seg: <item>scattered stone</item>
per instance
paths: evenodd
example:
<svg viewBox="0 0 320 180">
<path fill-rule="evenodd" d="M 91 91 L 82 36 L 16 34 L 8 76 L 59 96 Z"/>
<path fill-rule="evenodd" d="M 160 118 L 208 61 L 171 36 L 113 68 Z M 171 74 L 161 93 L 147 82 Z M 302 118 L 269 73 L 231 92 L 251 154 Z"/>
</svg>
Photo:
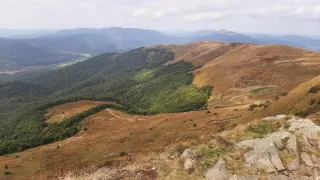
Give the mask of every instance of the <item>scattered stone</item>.
<svg viewBox="0 0 320 180">
<path fill-rule="evenodd" d="M 192 150 L 190 149 L 185 149 L 183 153 L 181 154 L 181 158 L 182 158 L 186 159 L 191 157 L 192 155 Z"/>
<path fill-rule="evenodd" d="M 206 172 L 205 176 L 207 180 L 228 180 L 229 178 L 229 174 L 226 168 L 226 165 L 224 160 L 222 159 L 220 159 L 213 168 L 211 168 Z"/>
<path fill-rule="evenodd" d="M 104 157 L 105 158 L 114 156 L 118 156 L 120 154 L 118 153 L 110 153 L 108 154 L 102 157 Z"/>
<path fill-rule="evenodd" d="M 307 164 L 308 166 L 313 167 L 314 166 L 312 161 L 310 157 L 307 153 L 303 152 L 301 154 L 301 160 Z"/>
<path fill-rule="evenodd" d="M 278 116 L 273 116 L 264 118 L 263 120 L 279 120 L 284 119 L 288 116 L 284 115 L 276 115 Z"/>
</svg>

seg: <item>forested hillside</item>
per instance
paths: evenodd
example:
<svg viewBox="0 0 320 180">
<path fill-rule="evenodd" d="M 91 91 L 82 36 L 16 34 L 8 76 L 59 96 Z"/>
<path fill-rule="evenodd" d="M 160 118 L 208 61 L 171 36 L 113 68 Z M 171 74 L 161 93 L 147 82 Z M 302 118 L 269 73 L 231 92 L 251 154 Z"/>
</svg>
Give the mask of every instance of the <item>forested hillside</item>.
<svg viewBox="0 0 320 180">
<path fill-rule="evenodd" d="M 13 82 L 2 84 L 0 90 L 0 154 L 12 153 L 18 151 L 70 137 L 79 131 L 79 126 L 82 119 L 103 109 L 109 107 L 125 110 L 132 113 L 147 114 L 165 113 L 187 111 L 200 109 L 205 107 L 211 91 L 211 87 L 205 87 L 199 88 L 192 85 L 194 67 L 191 63 L 182 61 L 174 64 L 166 64 L 168 61 L 173 59 L 173 53 L 163 49 L 140 48 L 121 54 L 108 53 L 90 59 L 86 61 L 64 68 L 55 70 L 36 77 L 32 76 L 22 82 Z M 56 105 L 81 99 L 98 100 L 104 100 L 117 102 L 123 106 L 105 104 L 94 108 L 74 117 L 68 119 L 59 124 L 46 124 L 44 115 L 47 109 Z"/>
</svg>

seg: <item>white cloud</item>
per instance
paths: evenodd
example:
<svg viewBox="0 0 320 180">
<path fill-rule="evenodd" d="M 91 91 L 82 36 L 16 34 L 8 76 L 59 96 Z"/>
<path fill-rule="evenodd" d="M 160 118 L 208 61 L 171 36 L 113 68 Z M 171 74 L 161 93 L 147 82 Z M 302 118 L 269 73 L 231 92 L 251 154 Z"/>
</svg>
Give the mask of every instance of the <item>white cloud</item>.
<svg viewBox="0 0 320 180">
<path fill-rule="evenodd" d="M 221 29 L 225 28 L 237 31 L 262 31 L 267 30 L 271 32 L 293 32 L 293 30 L 301 32 L 318 33 L 320 28 L 320 0 L 205 0 L 0 0 L 0 28 L 65 28 L 88 27 L 103 27 L 118 26 L 163 29 L 204 29 L 206 28 Z"/>
<path fill-rule="evenodd" d="M 201 13 L 189 14 L 184 17 L 184 20 L 188 22 L 193 22 L 210 21 L 218 21 L 225 20 L 231 17 L 231 14 L 227 12 L 213 12 L 211 13 Z"/>
</svg>

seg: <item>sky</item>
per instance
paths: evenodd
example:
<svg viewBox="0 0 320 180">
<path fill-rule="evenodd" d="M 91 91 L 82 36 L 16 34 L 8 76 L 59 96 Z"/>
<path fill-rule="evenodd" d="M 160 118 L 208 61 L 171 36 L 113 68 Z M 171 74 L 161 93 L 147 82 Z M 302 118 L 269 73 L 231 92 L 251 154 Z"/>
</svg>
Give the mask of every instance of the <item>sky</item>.
<svg viewBox="0 0 320 180">
<path fill-rule="evenodd" d="M 118 27 L 127 27 L 151 29 L 171 31 L 176 30 L 221 29 L 226 29 L 239 32 L 250 32 L 280 34 L 293 34 L 320 35 L 320 0 L 0 0 L 0 29 L 61 29 L 87 27 L 93 28 Z"/>
</svg>

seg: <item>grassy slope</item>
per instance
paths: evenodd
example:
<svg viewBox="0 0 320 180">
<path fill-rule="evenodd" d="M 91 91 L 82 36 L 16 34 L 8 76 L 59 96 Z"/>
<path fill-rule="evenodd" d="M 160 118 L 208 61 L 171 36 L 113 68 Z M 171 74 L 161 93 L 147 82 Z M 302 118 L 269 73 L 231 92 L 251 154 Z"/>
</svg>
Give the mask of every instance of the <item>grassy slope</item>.
<svg viewBox="0 0 320 180">
<path fill-rule="evenodd" d="M 173 54 L 163 49 L 154 49 L 141 48 L 120 54 L 106 54 L 95 57 L 87 61 L 76 64 L 72 66 L 57 70 L 28 81 L 24 83 L 19 82 L 9 83 L 0 86 L 0 92 L 5 92 L 0 97 L 2 113 L 0 115 L 3 119 L 1 122 L 0 143 L 1 154 L 19 151 L 32 147 L 69 137 L 78 131 L 77 126 L 80 118 L 71 119 L 67 125 L 63 125 L 65 121 L 60 124 L 47 125 L 44 121 L 44 116 L 46 109 L 62 103 L 83 99 L 116 101 L 124 105 L 129 112 L 144 114 L 152 114 L 168 112 L 177 112 L 195 110 L 205 107 L 206 103 L 211 91 L 209 87 L 198 88 L 192 85 L 193 76 L 192 71 L 194 68 L 191 63 L 183 62 L 167 65 L 163 65 L 173 58 Z M 139 78 L 140 75 L 146 71 L 150 71 L 147 77 Z"/>
<path fill-rule="evenodd" d="M 194 71 L 195 77 L 193 83 L 198 86 L 210 85 L 215 87 L 213 94 L 214 101 L 209 101 L 209 105 L 215 106 L 220 105 L 251 104 L 260 101 L 272 100 L 275 96 L 280 95 L 294 88 L 300 84 L 317 76 L 320 72 L 320 53 L 305 50 L 288 46 L 278 45 L 258 45 L 239 43 L 230 43 L 206 41 L 202 42 L 179 46 L 178 45 L 160 46 L 170 50 L 175 54 L 175 58 L 174 62 L 185 60 L 194 64 L 198 69 Z M 263 87 L 275 87 L 271 90 L 255 94 L 250 91 Z"/>
</svg>

